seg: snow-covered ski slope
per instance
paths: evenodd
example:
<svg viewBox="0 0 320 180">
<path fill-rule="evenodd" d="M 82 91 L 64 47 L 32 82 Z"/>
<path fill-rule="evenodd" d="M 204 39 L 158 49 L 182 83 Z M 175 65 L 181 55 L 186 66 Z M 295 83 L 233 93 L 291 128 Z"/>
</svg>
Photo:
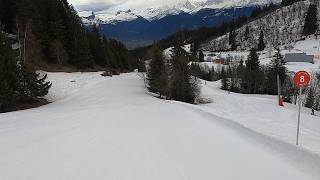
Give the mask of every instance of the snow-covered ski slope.
<svg viewBox="0 0 320 180">
<path fill-rule="evenodd" d="M 319 156 L 280 140 L 260 134 L 228 118 L 238 118 L 244 123 L 245 113 L 252 113 L 255 109 L 241 113 L 241 108 L 232 115 L 231 110 L 219 103 L 224 99 L 236 104 L 247 103 L 221 91 L 214 93 L 216 84 L 208 84 L 204 88 L 204 94 L 213 98 L 214 103 L 209 105 L 197 106 L 157 99 L 147 94 L 142 80 L 135 73 L 127 74 L 111 78 L 103 78 L 94 73 L 77 75 L 60 73 L 49 74 L 49 79 L 54 82 L 51 94 L 58 92 L 59 100 L 46 106 L 30 110 L 0 114 L 0 180 L 84 180 L 93 179 L 124 180 L 240 180 L 316 180 L 320 179 L 320 160 Z M 257 97 L 256 102 L 260 99 L 262 114 L 273 113 L 264 108 L 272 106 L 268 98 Z M 82 83 L 82 78 L 86 81 L 91 78 L 89 83 Z M 248 122 L 255 121 L 253 116 Z M 269 119 L 270 123 L 278 119 Z M 257 111 L 260 105 L 255 105 Z M 216 108 L 216 110 L 207 110 L 211 108 Z M 267 120 L 264 125 L 268 126 Z"/>
</svg>

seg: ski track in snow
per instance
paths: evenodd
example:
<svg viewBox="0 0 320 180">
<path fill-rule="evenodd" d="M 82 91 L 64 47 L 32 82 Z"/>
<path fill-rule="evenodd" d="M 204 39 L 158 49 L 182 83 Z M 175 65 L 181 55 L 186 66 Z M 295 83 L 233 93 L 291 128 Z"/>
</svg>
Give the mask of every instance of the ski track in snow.
<svg viewBox="0 0 320 180">
<path fill-rule="evenodd" d="M 134 73 L 125 74 L 111 78 L 103 78 L 96 74 L 84 73 L 80 76 L 72 74 L 49 73 L 49 79 L 53 81 L 53 88 L 49 95 L 56 102 L 39 108 L 11 113 L 0 114 L 0 180 L 60 180 L 81 179 L 158 180 L 204 180 L 208 179 L 231 180 L 272 180 L 276 179 L 305 180 L 315 180 L 320 179 L 320 159 L 317 155 L 279 140 L 258 133 L 245 126 L 245 112 L 238 117 L 243 121 L 236 122 L 228 119 L 238 116 L 231 113 L 232 108 L 236 108 L 242 104 L 231 97 L 228 101 L 239 103 L 228 110 L 211 110 L 221 105 L 221 99 L 228 99 L 224 92 L 215 89 L 217 85 L 213 83 L 204 88 L 204 94 L 212 98 L 215 102 L 208 105 L 195 106 L 176 102 L 161 100 L 148 95 L 145 91 L 143 81 Z M 257 100 L 265 104 L 263 97 L 268 104 L 271 98 L 258 96 Z M 239 100 L 243 100 L 242 96 L 234 95 Z"/>
</svg>

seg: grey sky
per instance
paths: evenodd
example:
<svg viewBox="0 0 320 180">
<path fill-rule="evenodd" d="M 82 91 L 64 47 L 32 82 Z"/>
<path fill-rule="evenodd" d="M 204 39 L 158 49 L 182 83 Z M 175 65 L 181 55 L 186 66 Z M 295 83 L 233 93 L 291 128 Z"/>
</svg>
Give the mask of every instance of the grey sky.
<svg viewBox="0 0 320 180">
<path fill-rule="evenodd" d="M 70 2 L 69 3 L 73 4 L 76 8 L 82 11 L 97 11 L 109 9 L 119 9 L 123 10 L 132 8 L 132 9 L 136 8 L 147 7 L 157 7 L 167 5 L 172 5 L 177 3 L 180 1 L 187 1 L 185 0 L 67 0 Z M 205 0 L 189 0 L 192 1 L 207 1 Z M 215 1 L 222 1 L 220 0 L 212 0 Z"/>
</svg>

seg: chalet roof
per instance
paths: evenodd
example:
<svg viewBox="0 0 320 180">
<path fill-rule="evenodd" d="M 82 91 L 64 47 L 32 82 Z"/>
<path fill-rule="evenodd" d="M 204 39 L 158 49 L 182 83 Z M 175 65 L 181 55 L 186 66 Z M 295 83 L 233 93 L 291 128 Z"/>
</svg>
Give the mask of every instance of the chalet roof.
<svg viewBox="0 0 320 180">
<path fill-rule="evenodd" d="M 305 53 L 289 53 L 285 55 L 285 62 L 303 62 L 314 63 L 314 56 L 312 55 L 308 55 Z"/>
</svg>

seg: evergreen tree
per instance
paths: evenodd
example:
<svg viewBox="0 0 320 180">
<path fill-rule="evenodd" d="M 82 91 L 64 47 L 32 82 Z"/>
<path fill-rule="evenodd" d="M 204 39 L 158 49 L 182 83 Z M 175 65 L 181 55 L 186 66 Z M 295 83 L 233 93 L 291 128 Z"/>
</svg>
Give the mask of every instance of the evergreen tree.
<svg viewBox="0 0 320 180">
<path fill-rule="evenodd" d="M 259 59 L 259 57 L 255 49 L 251 49 L 250 53 L 246 62 L 245 73 L 245 75 L 243 79 L 243 87 L 245 92 L 250 94 L 254 94 L 258 93 L 263 80 L 263 76 L 264 76 L 261 70 Z"/>
<path fill-rule="evenodd" d="M 287 68 L 286 70 L 284 59 L 279 49 L 278 49 L 276 54 L 274 58 L 268 66 L 267 71 L 267 77 L 266 90 L 268 94 L 275 95 L 278 93 L 277 86 L 277 75 L 279 75 L 281 83 L 282 84 L 283 84 L 287 77 Z"/>
<path fill-rule="evenodd" d="M 7 41 L 4 36 L 0 31 L 0 85 L 0 112 L 4 112 L 7 111 L 14 106 L 14 105 L 18 99 L 18 94 L 16 90 L 17 90 L 18 86 L 18 78 L 16 73 L 17 71 L 17 67 L 15 59 L 12 51 L 8 41 Z"/>
<path fill-rule="evenodd" d="M 231 50 L 233 51 L 236 50 L 236 46 L 237 48 L 236 43 L 236 33 L 234 29 L 230 31 L 229 36 L 229 45 L 231 46 Z"/>
<path fill-rule="evenodd" d="M 224 90 L 229 90 L 229 87 L 227 74 L 224 67 L 222 67 L 220 75 L 221 79 L 221 86 L 222 84 L 221 89 Z"/>
<path fill-rule="evenodd" d="M 9 43 L 5 39 L 1 32 L 0 35 L 0 69 L 2 73 L 0 75 L 0 112 L 10 111 L 16 105 L 22 102 L 28 102 L 40 97 L 46 96 L 51 85 L 49 82 L 45 82 L 47 76 L 42 77 L 29 67 L 29 68 L 22 62 L 16 62 L 16 58 L 14 56 L 13 51 L 9 45 Z"/>
<path fill-rule="evenodd" d="M 264 35 L 263 31 L 260 31 L 259 39 L 258 46 L 257 50 L 259 51 L 263 51 L 264 50 L 266 46 L 264 40 Z"/>
<path fill-rule="evenodd" d="M 74 9 L 73 7 L 69 7 L 69 25 L 71 26 L 70 30 L 69 39 L 69 43 L 68 45 L 70 49 L 70 64 L 71 64 L 78 67 L 79 68 L 88 68 L 93 66 L 92 53 L 91 55 L 89 43 L 84 29 L 82 27 L 82 23 L 80 18 L 77 13 Z"/>
<path fill-rule="evenodd" d="M 146 72 L 146 68 L 145 61 L 139 59 L 138 62 L 138 72 Z"/>
<path fill-rule="evenodd" d="M 18 66 L 18 73 L 17 71 L 18 76 L 18 80 L 19 84 L 18 89 L 19 95 L 18 100 L 19 98 L 19 102 L 29 102 L 37 98 L 42 97 L 48 94 L 48 92 L 51 86 L 51 82 L 46 82 L 47 76 L 47 75 L 42 76 L 41 78 L 40 74 L 35 72 L 31 67 L 27 67 L 27 66 L 23 64 Z"/>
<path fill-rule="evenodd" d="M 198 40 L 194 40 L 194 41 L 191 45 L 190 50 L 191 48 L 191 61 L 196 62 L 200 61 L 199 60 L 198 52 L 199 44 Z"/>
<path fill-rule="evenodd" d="M 193 76 L 197 77 L 202 79 L 202 74 L 203 76 L 202 71 L 202 70 L 199 64 L 192 62 L 190 66 L 190 71 Z"/>
<path fill-rule="evenodd" d="M 191 74 L 190 68 L 188 64 L 189 62 L 187 52 L 182 48 L 184 40 L 184 36 L 182 33 L 178 33 L 175 39 L 173 51 L 173 55 L 172 60 L 173 62 L 172 67 L 172 71 L 170 81 L 170 95 L 173 100 L 175 100 L 190 103 L 194 103 L 197 96 L 198 90 L 199 92 L 197 81 L 193 81 Z"/>
<path fill-rule="evenodd" d="M 317 13 L 317 9 L 316 5 L 311 4 L 309 7 L 305 21 L 305 23 L 303 31 L 303 35 L 307 36 L 313 34 L 317 31 L 318 27 L 317 20 L 318 15 Z"/>
<path fill-rule="evenodd" d="M 305 106 L 306 107 L 311 109 L 314 108 L 315 102 L 315 95 L 313 90 L 311 89 L 309 89 L 309 90 Z"/>
<path fill-rule="evenodd" d="M 107 57 L 103 42 L 103 38 L 100 33 L 100 31 L 97 25 L 94 25 L 92 28 L 91 32 L 88 33 L 88 37 L 90 46 L 90 51 L 91 49 L 92 56 L 96 64 L 100 65 L 100 66 L 104 67 L 109 64 L 108 63 L 106 57 Z"/>
<path fill-rule="evenodd" d="M 248 40 L 250 37 L 250 31 L 249 26 L 246 26 L 245 32 L 244 37 L 245 35 L 245 40 Z"/>
<path fill-rule="evenodd" d="M 205 60 L 204 59 L 204 55 L 202 50 L 200 50 L 199 53 L 199 62 L 204 62 Z"/>
<path fill-rule="evenodd" d="M 165 64 L 163 55 L 161 50 L 159 46 L 158 45 L 154 45 L 153 50 L 153 57 L 150 63 L 150 65 L 147 76 L 149 87 L 148 86 L 149 91 L 153 92 L 154 93 L 158 93 L 160 96 L 161 99 L 162 95 L 166 96 L 167 95 L 168 83 L 168 76 Z"/>
<path fill-rule="evenodd" d="M 115 55 L 114 49 L 111 45 L 111 41 L 104 36 L 103 37 L 103 41 L 104 49 L 106 57 L 108 64 L 110 67 L 111 68 L 115 69 L 119 69 L 119 67 L 116 57 L 116 53 Z"/>
</svg>

